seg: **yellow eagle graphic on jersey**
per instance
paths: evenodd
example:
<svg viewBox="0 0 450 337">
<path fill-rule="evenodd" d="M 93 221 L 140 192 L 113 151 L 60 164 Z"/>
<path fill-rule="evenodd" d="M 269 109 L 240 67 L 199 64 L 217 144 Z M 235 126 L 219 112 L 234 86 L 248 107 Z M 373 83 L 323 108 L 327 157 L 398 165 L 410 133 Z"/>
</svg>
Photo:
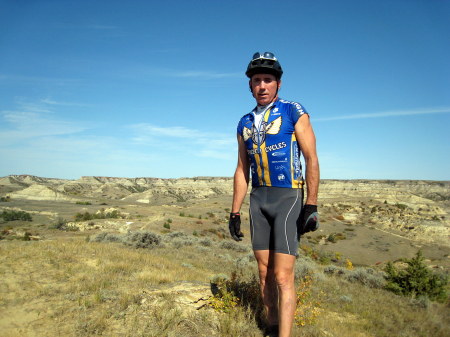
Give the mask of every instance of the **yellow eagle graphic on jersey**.
<svg viewBox="0 0 450 337">
<path fill-rule="evenodd" d="M 260 130 L 257 130 L 254 124 L 251 129 L 244 127 L 243 132 L 243 138 L 245 142 L 250 138 L 252 138 L 254 144 L 262 144 L 265 140 L 267 134 L 275 135 L 279 133 L 282 123 L 282 117 L 280 116 L 270 123 L 263 121 L 261 123 Z"/>
</svg>

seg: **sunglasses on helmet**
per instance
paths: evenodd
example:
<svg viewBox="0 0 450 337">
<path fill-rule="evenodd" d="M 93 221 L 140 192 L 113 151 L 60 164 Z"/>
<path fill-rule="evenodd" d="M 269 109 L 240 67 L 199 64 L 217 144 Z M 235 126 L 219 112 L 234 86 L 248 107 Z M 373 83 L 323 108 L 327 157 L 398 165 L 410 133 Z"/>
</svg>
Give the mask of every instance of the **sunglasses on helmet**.
<svg viewBox="0 0 450 337">
<path fill-rule="evenodd" d="M 254 61 L 258 59 L 266 59 L 270 60 L 277 61 L 277 59 L 273 53 L 271 52 L 265 52 L 262 54 L 258 52 L 255 52 L 253 56 L 252 61 Z"/>
</svg>

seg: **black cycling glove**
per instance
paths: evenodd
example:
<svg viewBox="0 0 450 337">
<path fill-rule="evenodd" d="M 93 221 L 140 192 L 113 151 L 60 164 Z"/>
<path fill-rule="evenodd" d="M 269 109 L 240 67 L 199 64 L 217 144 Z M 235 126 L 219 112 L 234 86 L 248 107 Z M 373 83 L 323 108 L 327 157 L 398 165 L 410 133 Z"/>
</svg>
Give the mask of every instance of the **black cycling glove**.
<svg viewBox="0 0 450 337">
<path fill-rule="evenodd" d="M 306 204 L 303 208 L 300 215 L 299 220 L 299 230 L 298 234 L 301 236 L 305 233 L 312 231 L 316 231 L 319 227 L 319 216 L 317 210 L 317 205 L 312 205 Z"/>
<path fill-rule="evenodd" d="M 240 217 L 240 213 L 230 213 L 229 225 L 229 229 L 230 233 L 234 240 L 238 241 L 242 241 L 242 237 L 245 235 L 241 232 L 240 228 L 241 222 Z"/>
</svg>

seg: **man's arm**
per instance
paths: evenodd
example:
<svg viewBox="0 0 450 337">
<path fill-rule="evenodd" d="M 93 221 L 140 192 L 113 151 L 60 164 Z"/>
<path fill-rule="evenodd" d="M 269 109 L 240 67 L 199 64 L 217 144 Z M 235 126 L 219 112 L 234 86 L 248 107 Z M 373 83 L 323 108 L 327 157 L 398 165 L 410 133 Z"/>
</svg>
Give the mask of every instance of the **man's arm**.
<svg viewBox="0 0 450 337">
<path fill-rule="evenodd" d="M 234 176 L 234 187 L 233 194 L 232 213 L 236 213 L 239 212 L 247 192 L 249 180 L 249 161 L 244 142 L 241 135 L 238 134 L 237 138 L 238 142 L 238 161 L 236 170 Z"/>
<path fill-rule="evenodd" d="M 313 205 L 317 205 L 317 199 L 320 176 L 318 156 L 316 150 L 316 138 L 312 126 L 310 122 L 309 115 L 303 114 L 296 123 L 295 128 L 295 132 L 296 138 L 299 142 L 301 150 L 305 159 L 306 169 L 306 178 L 307 196 L 305 204 Z"/>
</svg>

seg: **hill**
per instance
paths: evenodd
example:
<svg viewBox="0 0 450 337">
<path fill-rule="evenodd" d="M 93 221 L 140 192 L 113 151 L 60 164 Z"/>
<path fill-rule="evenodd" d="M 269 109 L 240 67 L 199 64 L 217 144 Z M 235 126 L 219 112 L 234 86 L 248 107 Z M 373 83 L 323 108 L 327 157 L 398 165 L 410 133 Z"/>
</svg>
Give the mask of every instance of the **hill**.
<svg viewBox="0 0 450 337">
<path fill-rule="evenodd" d="M 232 178 L 203 177 L 174 179 L 140 178 L 84 177 L 77 180 L 55 179 L 21 175 L 0 178 L 0 213 L 28 214 L 32 221 L 25 217 L 0 221 L 0 273 L 2 277 L 0 288 L 0 330 L 4 336 L 187 336 L 262 336 L 259 326 L 255 264 L 251 252 L 248 222 L 248 198 L 243 205 L 244 241 L 237 244 L 229 238 L 227 221 L 232 195 Z M 420 248 L 430 271 L 446 274 L 450 271 L 449 219 L 450 203 L 450 182 L 365 180 L 322 180 L 320 186 L 319 210 L 321 218 L 320 229 L 301 238 L 296 268 L 297 284 L 305 302 L 318 314 L 309 321 L 308 311 L 299 316 L 304 324 L 295 328 L 295 336 L 447 336 L 450 332 L 447 306 L 424 299 L 404 298 L 384 290 L 383 268 L 389 260 L 401 267 L 400 258 L 412 258 Z M 223 278 L 234 280 L 231 287 L 240 297 L 237 307 L 222 299 L 212 300 L 214 291 L 209 281 Z"/>
</svg>

